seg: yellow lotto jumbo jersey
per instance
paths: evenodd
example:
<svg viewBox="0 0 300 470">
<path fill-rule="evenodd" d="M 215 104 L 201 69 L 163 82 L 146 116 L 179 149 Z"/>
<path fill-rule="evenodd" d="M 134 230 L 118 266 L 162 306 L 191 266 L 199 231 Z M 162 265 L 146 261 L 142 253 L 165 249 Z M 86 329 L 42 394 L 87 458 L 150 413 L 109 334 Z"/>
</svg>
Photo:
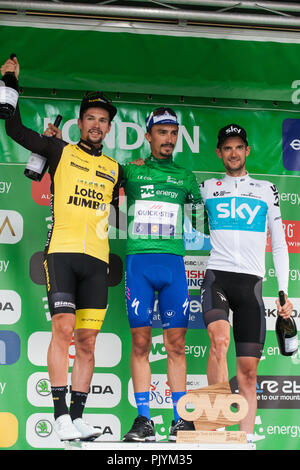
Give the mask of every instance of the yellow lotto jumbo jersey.
<svg viewBox="0 0 300 470">
<path fill-rule="evenodd" d="M 48 237 L 46 248 L 48 253 L 84 253 L 109 263 L 108 219 L 110 210 L 110 204 L 118 195 L 118 184 L 120 177 L 120 165 L 113 159 L 105 155 L 100 150 L 99 155 L 91 154 L 91 147 L 81 140 L 77 145 L 66 144 L 62 149 L 60 157 L 56 162 L 49 159 L 49 172 L 51 176 L 51 205 L 53 216 L 53 225 Z"/>
</svg>

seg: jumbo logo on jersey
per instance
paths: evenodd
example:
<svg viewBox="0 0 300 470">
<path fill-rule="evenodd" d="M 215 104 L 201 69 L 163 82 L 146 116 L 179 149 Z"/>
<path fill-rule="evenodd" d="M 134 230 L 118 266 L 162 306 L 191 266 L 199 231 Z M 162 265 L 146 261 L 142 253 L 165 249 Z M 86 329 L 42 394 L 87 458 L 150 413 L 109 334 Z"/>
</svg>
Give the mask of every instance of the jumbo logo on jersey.
<svg viewBox="0 0 300 470">
<path fill-rule="evenodd" d="M 240 197 L 235 198 L 222 198 L 221 203 L 219 199 L 208 199 L 206 202 L 210 223 L 210 230 L 239 230 L 265 232 L 267 210 L 268 208 L 266 202 L 255 199 Z"/>
</svg>

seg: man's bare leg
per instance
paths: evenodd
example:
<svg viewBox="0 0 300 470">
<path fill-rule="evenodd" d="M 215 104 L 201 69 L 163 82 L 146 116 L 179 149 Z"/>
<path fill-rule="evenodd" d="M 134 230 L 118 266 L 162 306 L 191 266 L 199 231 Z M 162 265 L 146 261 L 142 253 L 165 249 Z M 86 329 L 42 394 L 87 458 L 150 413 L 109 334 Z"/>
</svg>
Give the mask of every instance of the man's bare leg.
<svg viewBox="0 0 300 470">
<path fill-rule="evenodd" d="M 151 370 L 149 362 L 149 355 L 151 347 L 152 341 L 152 327 L 142 327 L 138 328 L 131 328 L 132 339 L 131 362 L 130 361 L 132 379 L 133 383 L 134 392 L 137 393 L 142 392 L 149 391 L 151 382 Z"/>
<path fill-rule="evenodd" d="M 259 359 L 254 357 L 237 357 L 237 378 L 239 389 L 240 395 L 244 397 L 248 402 L 249 410 L 247 415 L 244 419 L 240 421 L 239 427 L 241 431 L 245 431 L 247 434 L 253 434 L 254 428 L 257 409 L 257 397 L 256 392 L 257 374 L 257 370 Z"/>
<path fill-rule="evenodd" d="M 219 320 L 209 324 L 207 327 L 208 334 L 210 339 L 210 344 L 209 355 L 207 365 L 207 374 L 208 384 L 212 385 L 217 383 L 228 382 L 227 353 L 230 341 L 230 323 L 224 320 Z"/>
<path fill-rule="evenodd" d="M 167 354 L 167 371 L 168 381 L 170 388 L 172 392 L 181 392 L 186 390 L 186 374 L 187 368 L 186 364 L 185 347 L 185 340 L 186 328 L 171 328 L 164 331 L 164 342 Z"/>
<path fill-rule="evenodd" d="M 94 355 L 96 339 L 99 332 L 99 330 L 87 329 L 79 329 L 75 331 L 74 336 L 76 353 L 71 378 L 72 390 L 88 393 L 94 371 L 95 363 L 95 359 Z"/>
<path fill-rule="evenodd" d="M 48 370 L 50 381 L 52 387 L 58 387 L 67 385 L 69 362 L 69 347 L 71 343 L 73 333 L 75 326 L 75 315 L 67 313 L 65 314 L 57 314 L 52 317 L 52 336 L 48 351 L 47 359 L 48 363 Z"/>
</svg>

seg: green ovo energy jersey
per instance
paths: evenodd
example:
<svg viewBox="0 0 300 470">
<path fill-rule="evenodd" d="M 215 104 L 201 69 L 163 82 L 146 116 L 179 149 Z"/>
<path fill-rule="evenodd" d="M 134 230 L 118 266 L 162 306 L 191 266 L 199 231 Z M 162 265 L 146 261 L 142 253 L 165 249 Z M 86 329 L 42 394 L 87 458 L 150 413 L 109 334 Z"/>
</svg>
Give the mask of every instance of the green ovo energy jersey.
<svg viewBox="0 0 300 470">
<path fill-rule="evenodd" d="M 198 184 L 193 173 L 175 164 L 172 159 L 160 160 L 151 155 L 143 165 L 130 164 L 122 166 L 124 180 L 122 184 L 125 190 L 127 207 L 127 245 L 126 254 L 149 253 L 168 253 L 183 256 L 185 252 L 183 237 L 184 218 L 188 212 L 192 215 L 194 222 L 203 218 L 203 206 Z"/>
</svg>

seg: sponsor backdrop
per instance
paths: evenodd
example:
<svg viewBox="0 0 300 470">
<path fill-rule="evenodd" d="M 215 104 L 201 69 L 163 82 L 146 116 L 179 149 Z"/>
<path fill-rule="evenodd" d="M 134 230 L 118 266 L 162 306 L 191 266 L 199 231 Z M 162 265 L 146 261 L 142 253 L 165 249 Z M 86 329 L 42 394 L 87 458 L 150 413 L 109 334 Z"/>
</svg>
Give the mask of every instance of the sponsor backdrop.
<svg viewBox="0 0 300 470">
<path fill-rule="evenodd" d="M 0 447 L 11 449 L 54 449 L 62 447 L 53 431 L 52 404 L 47 366 L 47 350 L 51 334 L 51 322 L 48 308 L 42 263 L 43 249 L 51 222 L 49 187 L 49 174 L 45 175 L 41 183 L 32 182 L 23 175 L 29 152 L 7 138 L 2 121 L 0 127 L 0 202 Z M 215 152 L 216 135 L 220 127 L 231 122 L 239 123 L 247 129 L 251 150 L 247 163 L 248 170 L 259 179 L 267 179 L 276 184 L 279 190 L 283 221 L 290 255 L 289 295 L 294 303 L 294 315 L 299 327 L 300 293 L 300 219 L 299 215 L 300 193 L 299 185 L 300 157 L 300 119 L 296 118 L 296 109 L 284 110 L 269 103 L 255 107 L 249 103 L 243 106 L 210 103 L 190 104 L 168 100 L 178 114 L 181 124 L 175 155 L 176 162 L 193 170 L 200 184 L 203 179 L 222 175 L 222 165 Z M 124 298 L 124 265 L 126 233 L 110 228 L 111 267 L 108 311 L 96 347 L 96 365 L 86 409 L 86 419 L 103 430 L 102 440 L 119 440 L 131 425 L 136 413 L 129 363 L 131 343 Z M 277 284 L 272 258 L 272 248 L 269 240 L 266 249 L 266 272 L 263 289 L 267 324 L 266 343 L 258 371 L 257 389 L 258 409 L 255 429 L 257 449 L 299 449 L 300 425 L 300 356 L 284 357 L 279 354 L 275 332 Z M 190 295 L 189 329 L 186 338 L 186 353 L 188 370 L 187 389 L 207 386 L 206 371 L 209 343 L 202 316 L 199 291 L 204 275 L 210 247 L 209 238 L 193 230 L 186 219 L 186 252 L 185 263 Z M 158 98 L 137 100 L 136 96 L 129 100 L 117 99 L 118 115 L 105 142 L 105 152 L 122 163 L 149 154 L 149 148 L 144 139 L 144 118 L 153 107 L 166 102 Z M 166 374 L 166 358 L 160 321 L 159 307 L 156 302 L 154 312 L 153 341 L 150 357 L 152 371 L 151 394 L 152 417 L 155 423 L 157 440 L 166 440 L 173 415 L 170 390 Z M 64 139 L 75 143 L 79 136 L 76 124 L 80 100 L 63 97 L 29 97 L 21 96 L 20 105 L 24 123 L 42 133 L 49 120 L 53 121 L 58 113 L 63 115 L 62 127 Z M 234 344 L 231 340 L 228 356 L 229 375 L 232 390 L 237 391 Z M 70 344 L 69 354 L 71 366 L 74 358 L 74 344 Z M 127 202 L 121 197 L 121 205 Z M 215 189 L 221 191 L 221 184 Z"/>
</svg>

